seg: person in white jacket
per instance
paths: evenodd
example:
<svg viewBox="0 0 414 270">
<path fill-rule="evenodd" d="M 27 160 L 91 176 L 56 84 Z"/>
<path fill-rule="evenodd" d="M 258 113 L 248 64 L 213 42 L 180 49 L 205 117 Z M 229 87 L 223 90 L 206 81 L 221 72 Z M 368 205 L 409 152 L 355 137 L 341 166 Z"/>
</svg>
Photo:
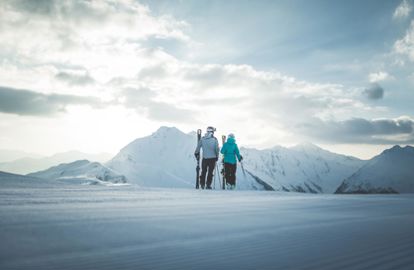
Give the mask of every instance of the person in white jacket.
<svg viewBox="0 0 414 270">
<path fill-rule="evenodd" d="M 207 189 L 211 189 L 211 185 L 213 177 L 214 169 L 219 156 L 219 146 L 218 141 L 216 137 L 214 137 L 215 128 L 210 126 L 207 130 L 206 134 L 202 137 L 197 146 L 194 154 L 197 159 L 200 155 L 200 149 L 202 149 L 202 171 L 200 177 L 200 185 L 202 189 L 206 188 Z M 207 184 L 206 181 L 206 174 L 207 176 Z"/>
</svg>

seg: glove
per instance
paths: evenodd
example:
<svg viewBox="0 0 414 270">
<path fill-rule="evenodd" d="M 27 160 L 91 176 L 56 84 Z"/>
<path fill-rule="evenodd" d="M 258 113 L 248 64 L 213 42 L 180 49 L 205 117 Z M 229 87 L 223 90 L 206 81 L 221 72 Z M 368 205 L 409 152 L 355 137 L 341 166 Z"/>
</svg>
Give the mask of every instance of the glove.
<svg viewBox="0 0 414 270">
<path fill-rule="evenodd" d="M 243 160 L 243 156 L 240 156 L 239 162 L 241 162 Z"/>
<path fill-rule="evenodd" d="M 200 158 L 200 154 L 199 153 L 195 153 L 194 155 L 196 159 L 199 159 Z"/>
</svg>

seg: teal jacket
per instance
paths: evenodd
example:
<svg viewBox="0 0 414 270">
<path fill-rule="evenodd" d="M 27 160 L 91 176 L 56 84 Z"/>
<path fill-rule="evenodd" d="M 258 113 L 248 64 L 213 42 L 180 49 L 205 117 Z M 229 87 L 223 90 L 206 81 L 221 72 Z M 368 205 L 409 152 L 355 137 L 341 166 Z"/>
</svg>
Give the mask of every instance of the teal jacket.
<svg viewBox="0 0 414 270">
<path fill-rule="evenodd" d="M 225 163 L 236 164 L 236 156 L 239 161 L 241 160 L 241 156 L 237 145 L 235 142 L 235 139 L 231 138 L 228 138 L 226 144 L 225 142 L 220 152 L 224 155 L 224 161 Z"/>
</svg>

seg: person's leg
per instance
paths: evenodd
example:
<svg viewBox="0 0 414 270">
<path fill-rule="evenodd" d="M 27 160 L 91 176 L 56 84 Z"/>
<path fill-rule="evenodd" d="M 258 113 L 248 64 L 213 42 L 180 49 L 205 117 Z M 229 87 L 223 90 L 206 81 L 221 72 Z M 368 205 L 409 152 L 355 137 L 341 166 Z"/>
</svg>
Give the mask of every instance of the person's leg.
<svg viewBox="0 0 414 270">
<path fill-rule="evenodd" d="M 210 189 L 211 189 L 211 185 L 213 177 L 215 167 L 215 163 L 216 163 L 215 159 L 209 159 L 208 162 L 208 167 L 207 184 L 207 188 Z"/>
<path fill-rule="evenodd" d="M 235 166 L 237 165 L 233 164 L 229 164 L 229 177 L 228 181 L 230 185 L 235 185 Z"/>
<path fill-rule="evenodd" d="M 200 177 L 200 186 L 203 190 L 205 186 L 205 178 L 206 178 L 208 162 L 207 163 L 206 159 L 202 159 L 202 164 L 201 164 L 202 169 Z"/>
<path fill-rule="evenodd" d="M 232 170 L 233 177 L 233 181 L 232 183 L 234 189 L 236 185 L 236 175 L 237 167 L 237 163 L 233 165 L 233 172 Z"/>
<path fill-rule="evenodd" d="M 227 163 L 224 164 L 225 168 L 225 171 L 226 185 L 230 185 L 231 181 L 231 164 Z"/>
</svg>

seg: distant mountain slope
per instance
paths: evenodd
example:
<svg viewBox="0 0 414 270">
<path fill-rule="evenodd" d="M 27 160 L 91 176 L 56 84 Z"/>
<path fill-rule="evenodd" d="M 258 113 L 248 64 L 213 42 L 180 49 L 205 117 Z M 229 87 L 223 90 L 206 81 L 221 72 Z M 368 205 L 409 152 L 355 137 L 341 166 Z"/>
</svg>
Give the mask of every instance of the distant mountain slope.
<svg viewBox="0 0 414 270">
<path fill-rule="evenodd" d="M 359 170 L 354 174 L 343 181 L 343 182 L 336 191 L 336 193 L 414 193 L 414 147 L 408 146 L 403 148 L 399 146 L 394 146 L 393 148 L 386 150 L 379 155 L 370 160 Z"/>
<path fill-rule="evenodd" d="M 10 186 L 17 187 L 27 187 L 35 185 L 36 186 L 46 185 L 50 185 L 51 181 L 49 180 L 28 176 L 16 174 L 5 172 L 0 171 L 0 187 L 6 187 Z"/>
<path fill-rule="evenodd" d="M 241 148 L 241 152 L 244 158 L 246 172 L 244 176 L 239 163 L 237 173 L 237 188 L 242 189 L 262 189 L 322 193 L 333 193 L 339 185 L 341 180 L 349 176 L 363 165 L 364 161 L 354 158 L 332 153 L 310 144 L 305 144 L 292 148 L 276 147 L 271 149 L 261 150 Z M 125 175 L 129 181 L 143 186 L 156 187 L 194 187 L 195 181 L 195 169 L 196 163 L 193 155 L 196 143 L 195 134 L 186 134 L 175 128 L 161 127 L 158 131 L 147 137 L 137 139 L 126 146 L 109 162 L 107 166 Z"/>
<path fill-rule="evenodd" d="M 29 176 L 41 178 L 83 183 L 90 183 L 92 184 L 104 182 L 111 183 L 126 183 L 127 180 L 125 176 L 118 173 L 113 170 L 108 168 L 97 162 L 91 162 L 87 160 L 79 160 L 74 162 L 61 164 L 57 166 L 52 167 L 46 170 L 33 173 L 27 175 Z"/>
<path fill-rule="evenodd" d="M 42 158 L 42 156 L 37 154 L 16 150 L 0 149 L 0 163 L 10 162 L 18 159 L 27 157 L 34 158 Z"/>
<path fill-rule="evenodd" d="M 0 170 L 20 174 L 26 174 L 43 170 L 62 163 L 66 163 L 84 159 L 91 160 L 99 162 L 105 162 L 109 160 L 113 155 L 106 153 L 94 154 L 90 154 L 84 153 L 77 151 L 68 151 L 70 152 L 58 153 L 52 156 L 40 158 L 29 158 L 27 157 L 18 159 L 13 161 L 0 163 Z"/>
<path fill-rule="evenodd" d="M 250 149 L 241 149 L 245 158 L 245 166 L 248 171 L 265 182 L 270 185 L 276 190 L 318 193 L 333 193 L 341 183 L 342 179 L 349 176 L 363 165 L 364 161 L 351 157 L 332 153 L 312 144 L 306 143 L 290 148 L 286 148 L 278 146 L 271 149 L 262 150 Z"/>
</svg>

